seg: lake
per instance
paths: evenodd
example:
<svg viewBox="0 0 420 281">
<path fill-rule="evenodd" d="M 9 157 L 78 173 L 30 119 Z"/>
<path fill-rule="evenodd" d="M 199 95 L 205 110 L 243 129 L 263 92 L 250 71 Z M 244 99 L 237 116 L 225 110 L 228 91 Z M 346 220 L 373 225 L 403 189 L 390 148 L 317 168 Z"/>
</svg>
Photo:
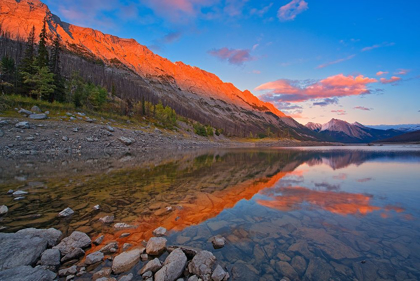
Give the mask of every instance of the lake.
<svg viewBox="0 0 420 281">
<path fill-rule="evenodd" d="M 213 252 L 220 264 L 228 269 L 233 280 L 279 280 L 286 276 L 291 280 L 420 280 L 420 146 L 387 146 L 361 147 L 339 147 L 250 149 L 180 152 L 164 152 L 154 155 L 133 154 L 93 156 L 85 155 L 61 156 L 32 156 L 4 159 L 0 160 L 0 204 L 9 206 L 9 213 L 0 219 L 1 232 L 12 232 L 29 227 L 43 228 L 54 227 L 68 234 L 75 230 L 83 231 L 93 238 L 104 233 L 105 240 L 138 245 L 152 236 L 152 230 L 162 225 L 168 229 L 168 244 L 189 246 Z M 210 240 L 215 235 L 226 237 L 226 245 L 220 249 L 214 249 Z M 58 218 L 57 213 L 70 206 L 76 213 L 69 218 Z M 20 200 L 7 194 L 9 190 L 29 192 Z M 108 215 L 116 218 L 112 224 L 103 224 L 98 219 Z M 126 223 L 124 230 L 115 228 L 114 223 Z M 121 233 L 131 233 L 128 237 L 121 238 Z M 100 210 L 93 210 L 94 205 L 100 205 Z M 140 263 L 132 272 L 142 267 Z"/>
</svg>

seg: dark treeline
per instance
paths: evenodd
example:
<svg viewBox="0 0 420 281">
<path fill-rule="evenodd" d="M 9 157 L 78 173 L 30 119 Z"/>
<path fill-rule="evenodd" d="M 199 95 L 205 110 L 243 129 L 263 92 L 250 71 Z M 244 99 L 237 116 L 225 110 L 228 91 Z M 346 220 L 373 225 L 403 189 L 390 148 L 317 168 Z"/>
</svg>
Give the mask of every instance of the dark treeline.
<svg viewBox="0 0 420 281">
<path fill-rule="evenodd" d="M 2 71 L 2 80 L 10 80 L 7 82 L 3 81 L 2 88 L 2 93 L 14 93 L 54 101 L 72 102 L 77 106 L 87 106 L 94 109 L 103 101 L 103 89 L 113 97 L 118 97 L 119 103 L 118 114 L 131 115 L 135 114 L 144 115 L 156 112 L 156 106 L 160 104 L 164 107 L 170 107 L 179 115 L 218 129 L 227 135 L 245 137 L 284 136 L 284 131 L 279 126 L 269 125 L 261 117 L 245 116 L 252 122 L 245 122 L 232 113 L 230 118 L 219 116 L 204 99 L 195 100 L 194 103 L 183 95 L 178 94 L 180 90 L 174 84 L 162 79 L 160 83 L 147 81 L 126 67 L 110 62 L 105 62 L 61 47 L 59 37 L 50 38 L 42 31 L 34 31 L 34 37 L 38 32 L 40 37 L 39 44 L 35 45 L 33 49 L 34 54 L 32 62 L 39 73 L 43 66 L 48 66 L 48 71 L 41 72 L 36 78 L 41 81 L 41 89 L 31 89 L 31 82 L 38 82 L 22 76 L 22 66 L 28 65 L 27 60 L 32 38 L 13 40 L 0 27 L 0 58 L 14 63 L 14 70 L 10 75 Z M 228 111 L 220 101 L 221 107 L 229 115 Z M 78 96 L 82 96 L 82 100 L 78 103 Z M 35 76 L 36 69 L 32 73 L 25 71 Z M 4 62 L 1 67 L 4 69 Z M 241 111 L 238 107 L 236 110 Z"/>
</svg>

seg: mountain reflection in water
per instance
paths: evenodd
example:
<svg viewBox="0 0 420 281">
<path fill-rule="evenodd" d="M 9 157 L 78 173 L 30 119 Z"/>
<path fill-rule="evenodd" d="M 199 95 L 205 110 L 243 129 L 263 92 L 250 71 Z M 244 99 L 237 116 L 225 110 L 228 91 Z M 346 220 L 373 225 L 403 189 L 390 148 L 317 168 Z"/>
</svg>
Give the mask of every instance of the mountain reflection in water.
<svg viewBox="0 0 420 281">
<path fill-rule="evenodd" d="M 418 201 L 420 197 L 419 183 L 420 149 L 397 150 L 381 148 L 373 149 L 338 150 L 326 148 L 322 150 L 300 149 L 233 150 L 177 155 L 152 165 L 147 160 L 141 161 L 134 155 L 126 155 L 120 158 L 94 159 L 66 159 L 66 166 L 73 169 L 51 169 L 58 165 L 54 161 L 38 163 L 16 158 L 14 166 L 1 164 L 4 177 L 0 183 L 0 204 L 8 205 L 10 212 L 2 221 L 3 231 L 14 231 L 27 227 L 56 227 L 67 233 L 77 230 L 85 231 L 93 238 L 101 234 L 105 235 L 104 242 L 86 253 L 94 252 L 110 241 L 118 241 L 120 250 L 125 242 L 136 246 L 150 238 L 154 229 L 162 225 L 169 230 L 169 244 L 180 244 L 211 250 L 222 263 L 230 269 L 234 280 L 279 280 L 284 276 L 294 279 L 317 280 L 374 280 L 379 278 L 397 280 L 420 278 L 420 245 L 415 238 L 420 237 Z M 119 230 L 99 222 L 99 218 L 113 214 L 115 221 L 130 224 L 132 228 Z M 228 244 L 220 250 L 213 250 L 208 240 L 216 234 L 227 238 Z M 10 189 L 21 189 L 30 192 L 23 201 L 15 201 L 5 193 Z M 57 213 L 69 206 L 77 212 L 69 219 L 57 219 Z M 39 166 L 35 173 L 26 168 L 28 163 Z M 100 212 L 92 209 L 96 203 L 101 206 Z M 121 233 L 131 233 L 128 237 L 121 238 Z M 367 260 L 366 264 L 360 264 L 360 260 Z"/>
</svg>

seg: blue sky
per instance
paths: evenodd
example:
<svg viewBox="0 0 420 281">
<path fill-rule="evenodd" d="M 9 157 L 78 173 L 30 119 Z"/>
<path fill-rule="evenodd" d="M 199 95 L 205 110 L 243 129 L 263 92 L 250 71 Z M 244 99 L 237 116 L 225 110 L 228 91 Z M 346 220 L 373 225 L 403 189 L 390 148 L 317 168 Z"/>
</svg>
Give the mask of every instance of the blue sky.
<svg viewBox="0 0 420 281">
<path fill-rule="evenodd" d="M 264 100 L 273 102 L 278 108 L 302 123 L 313 122 L 323 123 L 335 118 L 366 124 L 420 123 L 420 19 L 418 15 L 420 0 L 395 1 L 387 0 L 377 1 L 355 0 L 350 1 L 312 0 L 280 0 L 276 1 L 254 0 L 67 0 L 58 1 L 45 0 L 51 10 L 65 21 L 78 25 L 90 27 L 125 38 L 133 38 L 152 49 L 156 53 L 173 61 L 181 61 L 216 74 L 224 81 L 233 83 L 241 90 L 247 89 Z"/>
</svg>

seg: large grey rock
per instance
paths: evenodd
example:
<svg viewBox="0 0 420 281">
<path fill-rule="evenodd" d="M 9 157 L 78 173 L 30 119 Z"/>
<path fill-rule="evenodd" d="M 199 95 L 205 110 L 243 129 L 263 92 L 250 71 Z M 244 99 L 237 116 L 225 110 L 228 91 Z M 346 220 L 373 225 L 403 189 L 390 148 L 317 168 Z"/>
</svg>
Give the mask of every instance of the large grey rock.
<svg viewBox="0 0 420 281">
<path fill-rule="evenodd" d="M 59 249 L 62 255 L 66 255 L 71 252 L 75 249 L 78 248 L 82 248 L 82 249 L 90 246 L 91 244 L 91 240 L 88 235 L 82 232 L 76 231 L 74 231 L 70 236 L 65 238 L 56 246 L 53 248 Z"/>
<path fill-rule="evenodd" d="M 133 250 L 125 252 L 122 253 L 115 257 L 113 261 L 112 267 L 112 271 L 116 274 L 122 273 L 129 270 L 139 261 L 140 257 L 140 254 L 143 252 L 139 249 L 133 249 Z"/>
<path fill-rule="evenodd" d="M 189 264 L 188 267 L 189 272 L 198 276 L 204 280 L 205 281 L 210 280 L 210 276 L 212 272 L 212 270 L 215 264 L 216 258 L 211 252 L 207 251 L 201 251 L 197 253 Z"/>
<path fill-rule="evenodd" d="M 67 262 L 67 261 L 77 259 L 85 255 L 85 251 L 83 249 L 79 248 L 76 248 L 69 253 L 64 256 L 61 260 L 62 263 Z"/>
<path fill-rule="evenodd" d="M 51 281 L 56 278 L 56 274 L 53 272 L 45 269 L 41 267 L 32 268 L 31 266 L 20 266 L 14 268 L 5 270 L 0 272 L 0 280 L 15 281 Z"/>
<path fill-rule="evenodd" d="M 185 269 L 187 261 L 187 257 L 181 249 L 176 249 L 167 257 L 164 263 L 164 265 L 160 270 L 156 272 L 154 280 L 157 281 L 173 281 L 177 279 L 177 278 L 181 276 Z"/>
<path fill-rule="evenodd" d="M 47 229 L 43 229 L 27 228 L 28 229 L 23 229 L 15 233 L 21 236 L 38 237 L 42 238 L 46 240 L 48 244 L 48 247 L 51 247 L 56 246 L 63 233 L 59 230 L 52 228 Z"/>
<path fill-rule="evenodd" d="M 87 255 L 85 263 L 87 264 L 85 265 L 89 265 L 97 263 L 103 260 L 104 256 L 104 254 L 102 252 L 98 251 Z"/>
<path fill-rule="evenodd" d="M 0 207 L 0 215 L 5 215 L 8 211 L 8 207 L 4 205 L 3 205 L 1 206 Z"/>
<path fill-rule="evenodd" d="M 47 240 L 39 237 L 21 235 L 5 233 L 0 233 L 0 270 L 8 269 L 24 265 L 31 265 L 35 263 L 46 249 L 48 244 Z"/>
<path fill-rule="evenodd" d="M 228 274 L 220 265 L 217 265 L 211 276 L 212 280 L 215 281 L 220 281 L 227 280 L 227 278 L 226 278 Z"/>
<path fill-rule="evenodd" d="M 29 118 L 35 120 L 43 120 L 48 118 L 48 116 L 46 114 L 42 113 L 38 114 L 33 114 L 29 115 Z"/>
<path fill-rule="evenodd" d="M 17 112 L 23 115 L 28 116 L 34 113 L 30 111 L 22 108 Z"/>
<path fill-rule="evenodd" d="M 150 261 L 145 265 L 142 268 L 139 272 L 140 275 L 143 275 L 145 272 L 150 271 L 154 273 L 163 267 L 159 259 L 157 258 L 156 258 Z"/>
<path fill-rule="evenodd" d="M 146 246 L 146 253 L 150 255 L 158 255 L 165 251 L 166 247 L 167 239 L 160 237 L 154 237 L 150 238 Z"/>
<path fill-rule="evenodd" d="M 77 272 L 77 267 L 78 266 L 74 265 L 73 266 L 59 270 L 58 275 L 61 276 L 75 275 Z"/>
<path fill-rule="evenodd" d="M 60 251 L 57 249 L 48 249 L 42 253 L 41 258 L 41 265 L 48 266 L 56 266 L 60 265 Z"/>
</svg>

